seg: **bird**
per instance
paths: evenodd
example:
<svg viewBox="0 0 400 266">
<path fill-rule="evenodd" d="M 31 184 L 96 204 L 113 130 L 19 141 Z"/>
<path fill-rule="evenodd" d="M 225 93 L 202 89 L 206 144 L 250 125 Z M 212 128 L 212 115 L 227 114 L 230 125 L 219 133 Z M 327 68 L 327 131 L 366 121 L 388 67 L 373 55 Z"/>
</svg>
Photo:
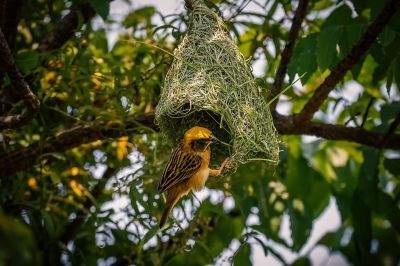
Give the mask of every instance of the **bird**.
<svg viewBox="0 0 400 266">
<path fill-rule="evenodd" d="M 210 130 L 204 127 L 194 126 L 185 132 L 182 140 L 173 151 L 161 177 L 158 186 L 158 193 L 166 192 L 166 205 L 159 223 L 159 228 L 163 228 L 170 213 L 173 208 L 179 200 L 193 190 L 201 190 L 204 186 L 209 176 L 215 177 L 220 175 L 229 162 L 227 157 L 218 169 L 210 169 L 209 166 L 211 151 L 210 145 L 214 142 L 220 141 L 214 136 Z"/>
</svg>

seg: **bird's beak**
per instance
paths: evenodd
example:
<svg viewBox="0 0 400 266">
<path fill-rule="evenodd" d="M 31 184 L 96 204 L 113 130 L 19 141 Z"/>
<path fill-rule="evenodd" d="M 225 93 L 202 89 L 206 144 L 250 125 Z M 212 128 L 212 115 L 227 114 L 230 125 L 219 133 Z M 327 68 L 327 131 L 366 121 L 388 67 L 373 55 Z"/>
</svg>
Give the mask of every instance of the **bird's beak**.
<svg viewBox="0 0 400 266">
<path fill-rule="evenodd" d="M 213 142 L 218 143 L 221 141 L 214 136 L 215 135 L 211 135 L 210 140 Z"/>
</svg>

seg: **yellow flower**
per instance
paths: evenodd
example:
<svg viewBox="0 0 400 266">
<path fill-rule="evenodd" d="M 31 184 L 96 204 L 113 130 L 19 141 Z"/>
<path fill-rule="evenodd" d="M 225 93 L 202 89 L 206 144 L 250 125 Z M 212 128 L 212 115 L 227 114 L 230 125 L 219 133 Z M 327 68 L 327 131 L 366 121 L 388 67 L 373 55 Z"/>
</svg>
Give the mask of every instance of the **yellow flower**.
<svg viewBox="0 0 400 266">
<path fill-rule="evenodd" d="M 27 181 L 28 186 L 32 189 L 35 190 L 37 189 L 37 181 L 34 177 L 30 177 Z"/>
<path fill-rule="evenodd" d="M 73 167 L 69 170 L 71 171 L 71 175 L 73 176 L 77 176 L 78 175 L 80 171 L 78 167 Z"/>
<path fill-rule="evenodd" d="M 81 197 L 82 196 L 84 192 L 84 188 L 79 182 L 75 180 L 71 180 L 69 184 L 74 193 L 79 197 Z"/>
<path fill-rule="evenodd" d="M 121 161 L 127 156 L 128 152 L 128 144 L 129 146 L 128 139 L 130 139 L 126 136 L 123 136 L 119 138 L 118 141 L 116 152 L 117 159 L 120 161 Z"/>
<path fill-rule="evenodd" d="M 48 89 L 52 88 L 56 86 L 60 83 L 62 78 L 57 72 L 53 71 L 48 71 L 44 73 L 44 77 L 41 82 L 43 87 L 46 89 Z"/>
</svg>

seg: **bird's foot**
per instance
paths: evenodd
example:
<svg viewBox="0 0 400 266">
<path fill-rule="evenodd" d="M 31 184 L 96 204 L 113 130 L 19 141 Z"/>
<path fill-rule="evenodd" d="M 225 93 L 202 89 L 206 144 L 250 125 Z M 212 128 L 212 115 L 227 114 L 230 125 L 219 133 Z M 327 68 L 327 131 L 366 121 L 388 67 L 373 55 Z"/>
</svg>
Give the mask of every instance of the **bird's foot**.
<svg viewBox="0 0 400 266">
<path fill-rule="evenodd" d="M 227 157 L 221 165 L 219 170 L 222 172 L 225 168 L 229 168 L 230 159 L 228 156 L 228 159 Z"/>
</svg>

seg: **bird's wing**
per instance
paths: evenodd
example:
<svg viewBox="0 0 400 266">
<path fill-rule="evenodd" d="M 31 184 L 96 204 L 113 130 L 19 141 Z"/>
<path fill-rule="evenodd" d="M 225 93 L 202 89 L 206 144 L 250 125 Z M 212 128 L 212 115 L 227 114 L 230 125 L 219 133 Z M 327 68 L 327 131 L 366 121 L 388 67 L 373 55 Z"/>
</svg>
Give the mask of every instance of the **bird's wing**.
<svg viewBox="0 0 400 266">
<path fill-rule="evenodd" d="M 194 175 L 198 171 L 201 166 L 202 162 L 202 158 L 198 155 L 192 152 L 187 152 L 183 151 L 181 146 L 178 146 L 173 152 L 161 178 L 158 186 L 158 190 L 160 193 L 168 190 L 174 186 L 188 179 Z"/>
</svg>

